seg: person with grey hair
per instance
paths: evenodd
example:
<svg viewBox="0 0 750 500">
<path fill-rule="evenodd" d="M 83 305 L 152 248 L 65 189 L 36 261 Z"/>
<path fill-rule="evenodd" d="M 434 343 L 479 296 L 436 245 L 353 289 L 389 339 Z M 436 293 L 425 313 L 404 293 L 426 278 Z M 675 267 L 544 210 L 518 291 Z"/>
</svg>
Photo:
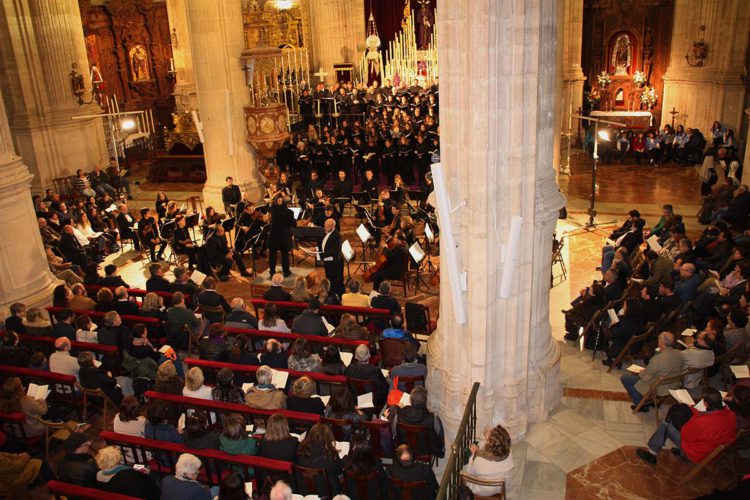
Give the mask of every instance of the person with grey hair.
<svg viewBox="0 0 750 500">
<path fill-rule="evenodd" d="M 404 438 L 398 432 L 397 422 L 412 425 L 421 425 L 428 428 L 427 442 L 430 454 L 443 458 L 445 453 L 445 439 L 443 426 L 439 416 L 435 415 L 427 409 L 427 389 L 422 386 L 417 386 L 412 389 L 410 396 L 411 401 L 409 405 L 402 408 L 395 406 L 390 407 L 388 416 L 391 421 L 393 435 L 396 436 L 397 444 L 404 444 Z"/>
<path fill-rule="evenodd" d="M 371 356 L 368 345 L 362 344 L 356 348 L 354 358 L 351 364 L 345 369 L 344 374 L 347 377 L 362 380 L 367 380 L 371 382 L 373 390 L 373 400 L 376 408 L 380 408 L 385 404 L 388 391 L 388 384 L 378 366 L 372 365 L 369 362 Z"/>
<path fill-rule="evenodd" d="M 105 327 L 98 332 L 98 340 L 100 344 L 117 346 L 121 351 L 129 348 L 132 342 L 132 336 L 129 329 L 122 325 L 122 320 L 119 313 L 115 311 L 110 311 L 105 314 L 104 319 Z"/>
<path fill-rule="evenodd" d="M 196 500 L 210 500 L 214 498 L 215 494 L 207 487 L 197 481 L 202 464 L 200 458 L 188 453 L 183 453 L 179 457 L 175 466 L 175 475 L 165 477 L 162 482 L 162 487 L 161 500 L 181 500 L 185 499 Z"/>
<path fill-rule="evenodd" d="M 672 332 L 665 331 L 660 334 L 658 338 L 659 351 L 650 361 L 647 367 L 637 374 L 626 373 L 621 376 L 621 382 L 633 401 L 630 409 L 635 409 L 649 389 L 652 382 L 660 378 L 673 376 L 681 373 L 683 360 L 681 353 L 673 349 L 675 341 Z M 678 381 L 671 384 L 663 384 L 657 387 L 657 396 L 665 396 L 669 394 L 669 389 L 679 389 L 682 383 Z M 646 412 L 650 410 L 648 403 L 640 411 Z"/>
<path fill-rule="evenodd" d="M 121 315 L 138 315 L 139 311 L 138 305 L 134 302 L 130 300 L 128 292 L 125 287 L 119 286 L 115 291 L 115 301 L 113 304 L 113 309 Z"/>
<path fill-rule="evenodd" d="M 250 389 L 245 396 L 245 401 L 250 407 L 269 410 L 286 409 L 286 396 L 283 391 L 283 388 L 277 388 L 272 384 L 273 374 L 273 370 L 265 365 L 261 365 L 258 369 L 256 373 L 257 384 Z"/>
<path fill-rule="evenodd" d="M 271 279 L 271 287 L 263 293 L 263 299 L 269 301 L 291 301 L 291 294 L 282 287 L 282 283 L 284 278 L 283 274 L 279 273 L 275 273 Z"/>
<path fill-rule="evenodd" d="M 292 491 L 291 487 L 284 482 L 279 479 L 272 488 L 269 496 L 270 500 L 292 500 Z"/>
<path fill-rule="evenodd" d="M 258 319 L 247 311 L 244 300 L 240 297 L 236 297 L 230 301 L 230 306 L 232 310 L 225 318 L 225 327 L 248 329 L 258 329 Z"/>
</svg>

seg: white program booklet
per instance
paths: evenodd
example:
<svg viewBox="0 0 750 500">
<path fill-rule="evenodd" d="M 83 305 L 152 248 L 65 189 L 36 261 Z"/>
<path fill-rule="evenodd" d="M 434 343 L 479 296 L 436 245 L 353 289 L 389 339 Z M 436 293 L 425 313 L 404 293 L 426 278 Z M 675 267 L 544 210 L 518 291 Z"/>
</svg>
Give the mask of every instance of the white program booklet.
<svg viewBox="0 0 750 500">
<path fill-rule="evenodd" d="M 197 270 L 194 270 L 191 275 L 190 278 L 196 285 L 201 286 L 207 275 Z"/>
<path fill-rule="evenodd" d="M 694 406 L 695 402 L 690 395 L 687 390 L 683 389 L 671 390 L 670 388 L 669 393 L 678 403 L 682 403 L 686 404 L 690 406 Z"/>
<path fill-rule="evenodd" d="M 341 359 L 345 366 L 349 366 L 351 364 L 353 357 L 353 353 L 347 352 L 340 352 L 340 355 Z"/>
<path fill-rule="evenodd" d="M 385 378 L 387 378 L 391 375 L 390 374 L 389 370 L 385 369 L 381 369 L 381 372 Z"/>
<path fill-rule="evenodd" d="M 33 383 L 29 383 L 27 394 L 31 397 L 35 399 L 45 400 L 51 392 L 49 389 L 49 385 L 38 385 Z"/>
<path fill-rule="evenodd" d="M 374 408 L 373 395 L 374 393 L 370 392 L 365 394 L 359 395 L 357 398 L 357 408 L 359 409 Z"/>
<path fill-rule="evenodd" d="M 399 401 L 398 406 L 401 407 L 409 406 L 411 405 L 411 401 L 410 394 L 405 392 L 403 392 L 401 397 Z"/>
<path fill-rule="evenodd" d="M 335 330 L 335 327 L 330 324 L 325 317 L 322 317 L 323 322 L 329 334 Z"/>
<path fill-rule="evenodd" d="M 272 384 L 278 389 L 285 389 L 289 375 L 289 373 L 272 369 Z"/>
<path fill-rule="evenodd" d="M 634 364 L 632 364 L 625 369 L 628 371 L 637 374 L 644 370 L 645 368 L 641 366 Z"/>
<path fill-rule="evenodd" d="M 339 457 L 342 459 L 347 455 L 348 455 L 350 447 L 350 443 L 345 441 L 344 442 L 340 442 L 336 441 L 335 444 L 336 449 L 339 453 Z"/>
<path fill-rule="evenodd" d="M 730 368 L 735 377 L 739 379 L 746 378 L 750 378 L 750 371 L 747 365 L 731 365 Z"/>
<path fill-rule="evenodd" d="M 681 336 L 692 337 L 697 331 L 696 329 L 688 328 L 681 333 Z"/>
<path fill-rule="evenodd" d="M 614 309 L 608 309 L 607 313 L 608 313 L 612 325 L 613 325 L 619 322 L 619 319 Z"/>
<path fill-rule="evenodd" d="M 660 245 L 658 241 L 658 236 L 654 235 L 647 239 L 648 246 L 649 245 L 654 252 L 659 252 L 662 250 L 662 246 Z"/>
<path fill-rule="evenodd" d="M 246 393 L 254 386 L 254 383 L 243 383 L 242 388 L 243 392 Z"/>
</svg>

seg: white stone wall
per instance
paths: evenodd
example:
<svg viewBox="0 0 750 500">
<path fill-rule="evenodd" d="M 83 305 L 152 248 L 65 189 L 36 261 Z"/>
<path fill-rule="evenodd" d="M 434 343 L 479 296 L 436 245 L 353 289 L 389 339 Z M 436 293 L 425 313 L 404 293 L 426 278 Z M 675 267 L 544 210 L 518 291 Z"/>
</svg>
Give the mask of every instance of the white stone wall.
<svg viewBox="0 0 750 500">
<path fill-rule="evenodd" d="M 364 49 L 364 43 L 366 35 L 365 16 L 365 0 L 310 0 L 309 4 L 313 45 L 310 66 L 311 74 L 317 72 L 321 66 L 327 74 L 326 82 L 331 83 L 335 81 L 334 64 L 343 63 L 352 63 L 356 72 L 359 60 Z M 318 80 L 313 76 L 311 82 L 314 86 Z"/>
</svg>

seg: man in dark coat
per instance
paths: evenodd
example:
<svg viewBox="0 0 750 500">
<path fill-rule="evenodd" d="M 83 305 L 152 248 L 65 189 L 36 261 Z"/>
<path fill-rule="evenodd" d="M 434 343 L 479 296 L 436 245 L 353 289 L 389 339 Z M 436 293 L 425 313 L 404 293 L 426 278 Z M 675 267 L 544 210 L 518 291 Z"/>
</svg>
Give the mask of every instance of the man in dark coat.
<svg viewBox="0 0 750 500">
<path fill-rule="evenodd" d="M 283 197 L 277 197 L 274 203 L 270 210 L 271 220 L 268 240 L 269 260 L 269 274 L 273 275 L 275 272 L 277 252 L 281 251 L 281 262 L 283 273 L 285 277 L 291 275 L 289 264 L 289 253 L 291 249 L 292 240 L 291 229 L 296 224 L 293 212 L 287 207 L 286 202 Z"/>
</svg>

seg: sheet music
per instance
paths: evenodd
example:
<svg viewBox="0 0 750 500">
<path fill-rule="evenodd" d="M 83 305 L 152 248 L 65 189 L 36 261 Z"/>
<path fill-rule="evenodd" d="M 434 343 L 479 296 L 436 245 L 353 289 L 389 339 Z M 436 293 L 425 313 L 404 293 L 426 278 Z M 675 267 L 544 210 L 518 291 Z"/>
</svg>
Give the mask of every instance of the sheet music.
<svg viewBox="0 0 750 500">
<path fill-rule="evenodd" d="M 610 320 L 613 325 L 619 322 L 619 319 L 614 309 L 608 309 L 607 313 L 608 313 Z"/>
<path fill-rule="evenodd" d="M 242 389 L 244 393 L 248 393 L 247 392 L 254 387 L 254 383 L 243 383 L 242 385 Z"/>
<path fill-rule="evenodd" d="M 359 409 L 374 408 L 373 395 L 374 393 L 370 392 L 365 394 L 359 395 L 357 398 L 357 408 Z"/>
<path fill-rule="evenodd" d="M 419 263 L 425 258 L 426 254 L 421 247 L 417 241 L 409 249 L 410 254 L 415 261 L 415 262 Z"/>
<path fill-rule="evenodd" d="M 656 235 L 652 235 L 651 237 L 647 239 L 647 242 L 650 247 L 656 252 L 660 252 L 662 250 L 662 246 L 660 245 L 658 241 L 658 237 Z"/>
<path fill-rule="evenodd" d="M 293 213 L 295 221 L 296 220 L 299 218 L 299 217 L 302 211 L 302 208 L 298 207 L 288 207 Z"/>
<path fill-rule="evenodd" d="M 192 273 L 190 277 L 192 281 L 196 283 L 196 285 L 201 286 L 207 275 L 196 269 Z"/>
<path fill-rule="evenodd" d="M 341 250 L 342 254 L 347 262 L 352 261 L 350 260 L 354 257 L 355 253 L 349 241 L 348 240 L 344 240 L 342 244 Z"/>
<path fill-rule="evenodd" d="M 340 355 L 341 359 L 345 366 L 349 366 L 351 364 L 353 357 L 353 353 L 347 352 L 340 352 Z"/>
<path fill-rule="evenodd" d="M 425 235 L 430 243 L 434 242 L 434 234 L 429 224 L 425 223 Z"/>
<path fill-rule="evenodd" d="M 350 447 L 350 443 L 345 441 L 340 442 L 336 440 L 335 445 L 336 449 L 338 452 L 340 458 L 342 459 L 347 455 L 348 455 Z"/>
<path fill-rule="evenodd" d="M 370 233 L 364 225 L 365 224 L 361 224 L 357 227 L 356 232 L 357 234 L 363 243 L 367 243 L 368 240 L 372 237 Z"/>
<path fill-rule="evenodd" d="M 288 372 L 284 372 L 272 369 L 272 384 L 278 389 L 283 389 L 286 387 L 289 374 Z"/>
<path fill-rule="evenodd" d="M 335 327 L 330 324 L 325 317 L 322 317 L 322 320 L 329 334 L 335 330 Z"/>
</svg>

